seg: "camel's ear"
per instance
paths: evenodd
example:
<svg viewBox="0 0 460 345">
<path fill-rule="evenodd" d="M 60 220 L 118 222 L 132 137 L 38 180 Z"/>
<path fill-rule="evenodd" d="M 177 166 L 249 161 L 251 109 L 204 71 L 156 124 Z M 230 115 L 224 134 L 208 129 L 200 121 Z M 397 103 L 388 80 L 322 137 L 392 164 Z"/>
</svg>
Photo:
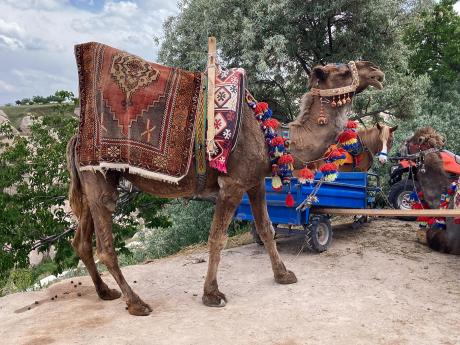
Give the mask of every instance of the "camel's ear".
<svg viewBox="0 0 460 345">
<path fill-rule="evenodd" d="M 395 126 L 391 128 L 390 129 L 390 133 L 391 133 L 397 130 L 398 129 L 398 125 Z"/>
<path fill-rule="evenodd" d="M 376 124 L 376 128 L 377 127 L 380 132 L 383 128 L 379 122 L 377 122 Z"/>
<path fill-rule="evenodd" d="M 318 66 L 313 69 L 313 73 L 317 78 L 319 80 L 323 81 L 327 79 L 328 75 L 328 72 L 322 67 Z"/>
</svg>

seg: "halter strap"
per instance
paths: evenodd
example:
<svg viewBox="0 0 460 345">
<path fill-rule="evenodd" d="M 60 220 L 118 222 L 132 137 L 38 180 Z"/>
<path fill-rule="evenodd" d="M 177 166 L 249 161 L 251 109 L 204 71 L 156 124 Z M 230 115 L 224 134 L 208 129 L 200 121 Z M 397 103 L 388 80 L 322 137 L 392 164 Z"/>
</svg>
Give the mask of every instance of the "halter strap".
<svg viewBox="0 0 460 345">
<path fill-rule="evenodd" d="M 350 61 L 348 64 L 352 74 L 352 81 L 351 85 L 343 87 L 331 89 L 327 89 L 311 88 L 310 92 L 314 95 L 325 97 L 335 96 L 347 93 L 355 93 L 359 84 L 359 76 L 355 61 Z"/>
</svg>

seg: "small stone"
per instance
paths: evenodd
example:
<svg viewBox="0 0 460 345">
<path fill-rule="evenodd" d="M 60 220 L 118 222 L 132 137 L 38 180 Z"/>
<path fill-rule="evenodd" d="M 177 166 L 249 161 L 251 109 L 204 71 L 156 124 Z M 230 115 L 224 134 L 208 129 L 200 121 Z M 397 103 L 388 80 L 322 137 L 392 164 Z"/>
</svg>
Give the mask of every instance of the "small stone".
<svg viewBox="0 0 460 345">
<path fill-rule="evenodd" d="M 126 305 L 125 310 L 128 310 L 128 307 Z"/>
<path fill-rule="evenodd" d="M 80 282 L 78 282 L 78 285 L 82 285 L 82 283 Z"/>
<path fill-rule="evenodd" d="M 197 296 L 197 294 L 193 294 L 193 296 Z"/>
<path fill-rule="evenodd" d="M 54 301 L 54 297 L 52 297 L 51 300 Z"/>
<path fill-rule="evenodd" d="M 31 307 L 26 308 L 29 310 L 31 310 Z"/>
<path fill-rule="evenodd" d="M 72 279 L 70 282 L 72 285 L 74 283 Z"/>
<path fill-rule="evenodd" d="M 136 279 L 135 281 L 134 279 L 133 283 L 137 283 Z"/>
<path fill-rule="evenodd" d="M 56 300 L 58 297 L 58 295 L 55 295 Z"/>
<path fill-rule="evenodd" d="M 74 288 L 77 288 L 77 285 L 75 283 Z"/>
<path fill-rule="evenodd" d="M 424 269 L 428 269 L 428 266 L 424 266 Z"/>
<path fill-rule="evenodd" d="M 81 293 L 79 291 L 77 294 L 78 297 L 81 297 Z"/>
<path fill-rule="evenodd" d="M 34 304 L 37 305 L 40 303 L 37 301 L 35 301 Z"/>
</svg>

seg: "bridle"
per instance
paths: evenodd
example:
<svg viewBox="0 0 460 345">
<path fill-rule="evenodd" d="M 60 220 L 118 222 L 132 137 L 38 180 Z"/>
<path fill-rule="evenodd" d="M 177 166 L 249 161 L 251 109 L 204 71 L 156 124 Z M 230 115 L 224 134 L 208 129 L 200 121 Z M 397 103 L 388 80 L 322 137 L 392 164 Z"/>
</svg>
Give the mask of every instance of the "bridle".
<svg viewBox="0 0 460 345">
<path fill-rule="evenodd" d="M 356 65 L 355 61 L 350 61 L 347 65 L 351 72 L 352 76 L 352 81 L 350 85 L 342 87 L 329 89 L 311 88 L 309 92 L 313 96 L 318 96 L 320 99 L 320 113 L 316 122 L 320 125 L 326 125 L 328 122 L 324 109 L 323 104 L 328 102 L 332 108 L 340 107 L 345 105 L 350 104 L 359 84 L 359 74 Z M 325 100 L 322 98 L 332 98 L 329 100 Z M 319 86 L 319 82 L 318 80 L 317 86 Z"/>
</svg>

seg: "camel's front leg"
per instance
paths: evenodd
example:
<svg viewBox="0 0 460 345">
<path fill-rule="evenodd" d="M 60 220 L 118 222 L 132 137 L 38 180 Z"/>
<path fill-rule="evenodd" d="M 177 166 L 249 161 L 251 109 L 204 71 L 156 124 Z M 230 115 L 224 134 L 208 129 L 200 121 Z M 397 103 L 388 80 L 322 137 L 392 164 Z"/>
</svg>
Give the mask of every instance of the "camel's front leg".
<svg viewBox="0 0 460 345">
<path fill-rule="evenodd" d="M 230 179 L 224 178 L 219 179 L 220 190 L 216 204 L 208 242 L 209 248 L 209 258 L 207 274 L 204 286 L 204 292 L 202 300 L 205 305 L 215 307 L 224 307 L 227 301 L 225 295 L 219 291 L 217 281 L 217 272 L 220 259 L 221 250 L 224 248 L 227 241 L 227 230 L 233 217 L 234 213 L 242 198 L 244 191 L 239 185 L 232 183 Z"/>
<path fill-rule="evenodd" d="M 276 243 L 273 238 L 272 229 L 272 225 L 268 215 L 265 194 L 265 181 L 262 181 L 259 185 L 249 190 L 248 194 L 251 204 L 251 208 L 255 222 L 257 232 L 264 243 L 265 247 L 269 254 L 274 275 L 276 282 L 282 284 L 289 284 L 297 282 L 297 279 L 295 275 L 292 271 L 287 270 L 280 256 L 276 247 Z"/>
</svg>

